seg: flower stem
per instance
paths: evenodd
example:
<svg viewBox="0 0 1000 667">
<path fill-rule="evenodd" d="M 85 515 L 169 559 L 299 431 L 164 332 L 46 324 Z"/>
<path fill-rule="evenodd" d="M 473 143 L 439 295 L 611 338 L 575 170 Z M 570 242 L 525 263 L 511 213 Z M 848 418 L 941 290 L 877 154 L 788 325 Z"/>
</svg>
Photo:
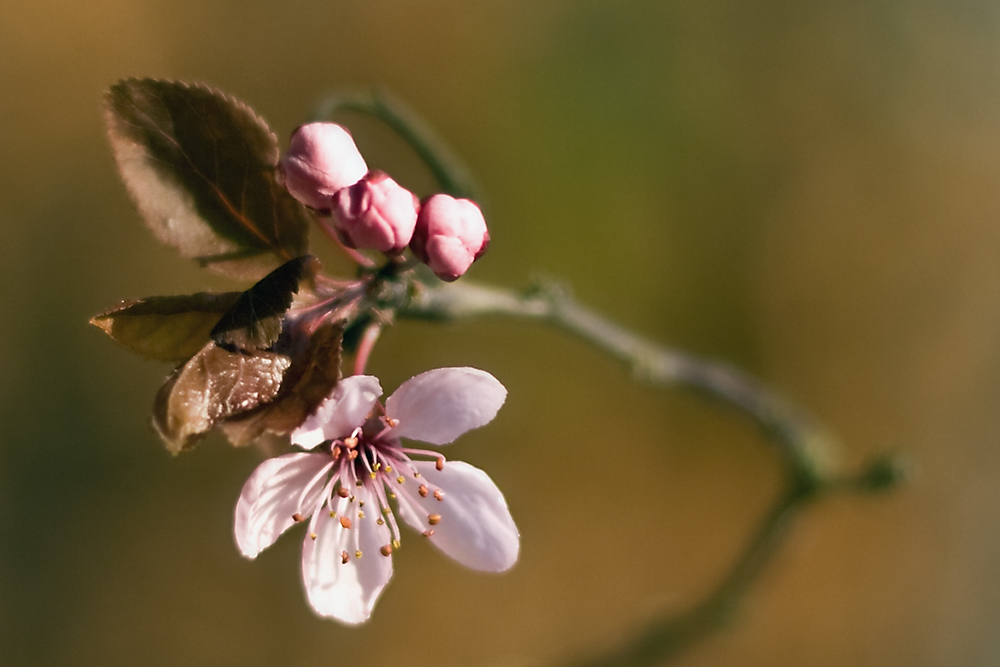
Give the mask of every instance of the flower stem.
<svg viewBox="0 0 1000 667">
<path fill-rule="evenodd" d="M 374 347 L 380 336 L 383 327 L 383 323 L 379 321 L 375 321 L 367 326 L 360 340 L 355 357 L 354 366 L 354 375 L 363 375 L 369 358 Z"/>
</svg>

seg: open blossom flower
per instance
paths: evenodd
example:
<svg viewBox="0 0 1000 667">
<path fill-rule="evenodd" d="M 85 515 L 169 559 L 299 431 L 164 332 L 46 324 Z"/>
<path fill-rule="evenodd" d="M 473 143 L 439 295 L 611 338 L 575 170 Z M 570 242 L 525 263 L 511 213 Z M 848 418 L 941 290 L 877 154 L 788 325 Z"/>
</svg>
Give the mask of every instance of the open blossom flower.
<svg viewBox="0 0 1000 667">
<path fill-rule="evenodd" d="M 315 612 L 353 625 L 365 621 L 392 574 L 392 552 L 400 546 L 399 518 L 456 561 L 473 569 L 498 572 L 510 568 L 518 557 L 519 535 L 501 492 L 484 472 L 463 462 L 447 461 L 437 452 L 403 447 L 401 437 L 442 446 L 491 421 L 505 400 L 506 390 L 491 374 L 473 368 L 443 368 L 422 373 L 403 383 L 381 406 L 382 390 L 376 377 L 356 376 L 344 378 L 310 418 L 292 433 L 292 443 L 314 450 L 271 458 L 260 465 L 246 482 L 236 509 L 235 535 L 243 555 L 252 559 L 294 523 L 308 521 L 302 556 L 302 574 L 309 601 Z M 411 456 L 432 457 L 428 460 L 411 460 Z"/>
</svg>

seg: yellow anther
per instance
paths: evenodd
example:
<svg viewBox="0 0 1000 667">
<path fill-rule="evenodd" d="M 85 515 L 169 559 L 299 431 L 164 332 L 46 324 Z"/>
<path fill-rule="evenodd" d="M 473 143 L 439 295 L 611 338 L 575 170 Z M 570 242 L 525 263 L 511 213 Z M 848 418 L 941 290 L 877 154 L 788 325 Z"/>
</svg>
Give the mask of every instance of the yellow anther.
<svg viewBox="0 0 1000 667">
<path fill-rule="evenodd" d="M 374 469 L 377 471 L 381 469 L 381 467 L 382 467 L 380 462 L 376 462 L 374 466 Z"/>
<path fill-rule="evenodd" d="M 359 519 L 363 519 L 365 516 L 363 511 L 359 511 L 358 513 L 358 517 Z"/>
<path fill-rule="evenodd" d="M 403 484 L 405 482 L 405 478 L 401 475 L 397 477 L 397 481 L 399 484 Z"/>
<path fill-rule="evenodd" d="M 392 546 L 397 549 L 400 548 L 400 543 L 398 539 L 394 539 L 392 542 Z"/>
<path fill-rule="evenodd" d="M 336 513 L 335 511 L 331 511 L 329 514 L 330 518 L 334 518 L 336 517 Z"/>
<path fill-rule="evenodd" d="M 377 525 L 384 525 L 384 521 L 381 517 L 377 519 Z"/>
<path fill-rule="evenodd" d="M 362 557 L 362 552 L 363 551 L 359 550 L 355 552 L 355 557 L 359 559 Z"/>
<path fill-rule="evenodd" d="M 393 471 L 393 470 L 391 466 L 387 465 L 385 468 L 386 473 L 392 473 Z"/>
<path fill-rule="evenodd" d="M 377 478 L 377 473 L 373 471 L 368 474 L 370 474 L 370 478 L 373 479 L 373 480 Z"/>
<path fill-rule="evenodd" d="M 418 478 L 418 480 L 421 476 L 422 475 L 418 472 L 414 472 L 414 478 Z"/>
<path fill-rule="evenodd" d="M 310 535 L 311 539 L 316 540 L 318 536 L 317 535 L 315 532 L 311 532 Z"/>
<path fill-rule="evenodd" d="M 389 496 L 389 498 L 394 499 L 397 497 L 395 493 L 390 493 Z"/>
<path fill-rule="evenodd" d="M 388 515 L 390 512 L 390 508 L 386 507 L 384 507 L 382 508 L 382 512 L 384 515 Z"/>
</svg>

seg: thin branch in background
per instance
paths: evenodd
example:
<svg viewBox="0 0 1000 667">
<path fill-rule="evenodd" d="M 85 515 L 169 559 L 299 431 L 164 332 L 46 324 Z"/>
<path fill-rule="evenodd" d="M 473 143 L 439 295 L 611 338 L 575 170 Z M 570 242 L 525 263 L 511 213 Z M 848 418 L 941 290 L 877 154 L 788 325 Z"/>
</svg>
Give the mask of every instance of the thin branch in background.
<svg viewBox="0 0 1000 667">
<path fill-rule="evenodd" d="M 484 199 L 471 173 L 457 156 L 435 132 L 412 110 L 402 102 L 384 91 L 338 93 L 325 99 L 316 110 L 313 117 L 313 121 L 328 121 L 339 114 L 353 112 L 370 116 L 382 122 L 411 147 L 428 168 L 441 187 L 443 191 L 457 198 L 470 198 L 482 203 Z"/>
<path fill-rule="evenodd" d="M 838 492 L 867 492 L 888 489 L 903 479 L 906 471 L 901 461 L 890 455 L 879 456 L 856 475 L 843 475 L 832 469 L 829 437 L 810 419 L 748 375 L 724 363 L 664 347 L 632 333 L 574 301 L 564 290 L 549 288 L 521 293 L 464 282 L 420 290 L 398 313 L 400 317 L 452 321 L 488 316 L 505 316 L 542 322 L 568 331 L 626 364 L 637 379 L 656 386 L 692 389 L 745 413 L 760 427 L 783 461 L 785 490 L 773 504 L 744 549 L 715 589 L 685 612 L 656 619 L 623 646 L 597 658 L 573 664 L 579 667 L 639 667 L 658 663 L 674 657 L 726 626 L 765 568 L 788 537 L 794 519 L 806 505 L 823 495 Z"/>
</svg>

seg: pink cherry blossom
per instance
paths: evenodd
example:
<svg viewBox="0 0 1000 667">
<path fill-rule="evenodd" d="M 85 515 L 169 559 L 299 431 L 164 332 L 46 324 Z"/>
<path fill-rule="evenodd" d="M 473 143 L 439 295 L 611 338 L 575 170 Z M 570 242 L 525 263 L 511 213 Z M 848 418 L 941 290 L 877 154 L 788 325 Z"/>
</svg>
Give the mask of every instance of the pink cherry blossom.
<svg viewBox="0 0 1000 667">
<path fill-rule="evenodd" d="M 297 199 L 309 207 L 326 212 L 330 207 L 330 197 L 339 190 L 355 183 L 367 173 L 368 169 L 349 132 L 339 124 L 318 122 L 300 126 L 292 135 L 288 152 L 282 158 L 279 167 L 287 190 Z"/>
<path fill-rule="evenodd" d="M 392 575 L 392 555 L 401 540 L 397 516 L 451 558 L 473 569 L 497 572 L 511 568 L 519 553 L 519 535 L 501 492 L 485 472 L 463 462 L 447 461 L 437 452 L 403 447 L 400 437 L 444 446 L 466 432 L 490 422 L 505 400 L 506 390 L 491 374 L 472 368 L 443 368 L 422 373 L 403 383 L 381 406 L 378 399 L 383 392 L 376 377 L 354 376 L 343 379 L 317 410 L 292 435 L 292 443 L 313 450 L 272 458 L 259 465 L 246 482 L 236 508 L 235 533 L 238 546 L 246 557 L 253 558 L 296 522 L 308 522 L 302 556 L 302 576 L 310 604 L 317 614 L 355 625 L 368 619 L 377 599 Z M 432 460 L 413 460 L 411 456 L 428 457 Z"/>
<path fill-rule="evenodd" d="M 335 193 L 332 200 L 333 226 L 341 240 L 347 247 L 359 249 L 372 249 L 387 253 L 399 253 L 409 244 L 416 223 L 419 201 L 415 195 L 399 185 L 383 171 L 373 170 L 356 183 Z"/>
<path fill-rule="evenodd" d="M 440 279 L 452 282 L 465 273 L 474 261 L 485 252 L 489 241 L 489 236 L 484 218 L 478 206 L 468 199 L 456 199 L 446 194 L 438 194 L 430 197 L 422 204 L 410 246 L 416 256 L 426 263 Z"/>
</svg>

